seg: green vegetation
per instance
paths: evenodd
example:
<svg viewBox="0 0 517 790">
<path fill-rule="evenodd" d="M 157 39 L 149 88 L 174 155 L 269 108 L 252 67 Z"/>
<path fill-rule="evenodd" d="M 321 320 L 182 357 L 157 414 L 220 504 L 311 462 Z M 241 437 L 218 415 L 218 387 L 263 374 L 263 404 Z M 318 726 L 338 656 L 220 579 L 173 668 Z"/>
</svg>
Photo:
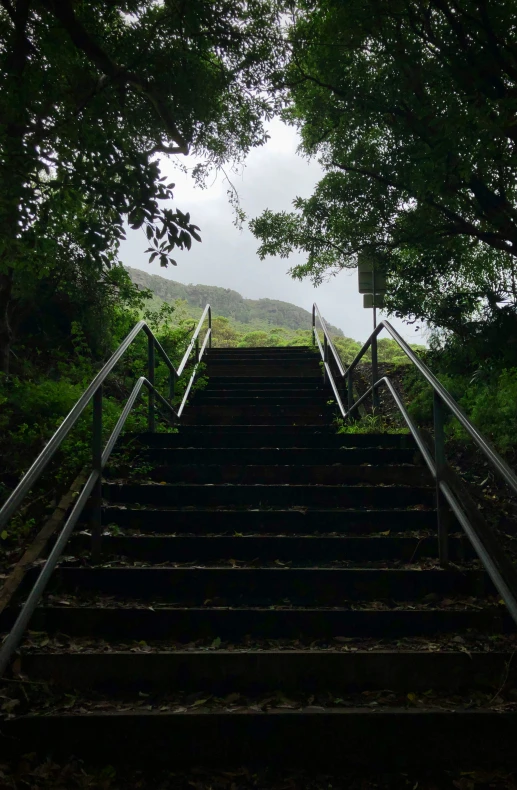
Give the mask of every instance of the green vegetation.
<svg viewBox="0 0 517 790">
<path fill-rule="evenodd" d="M 13 345 L 23 341 L 25 321 L 51 300 L 83 292 L 94 302 L 110 283 L 110 268 L 115 263 L 125 224 L 145 230 L 149 243 L 148 255 L 164 266 L 172 262 L 175 248 L 190 249 L 193 240 L 200 241 L 199 228 L 190 222 L 190 213 L 169 207 L 173 186 L 161 174 L 156 155 L 193 154 L 203 160 L 194 173 L 202 180 L 210 170 L 238 160 L 266 139 L 263 120 L 271 116 L 276 100 L 264 91 L 276 38 L 279 5 L 266 0 L 191 0 L 184 2 L 141 0 L 74 2 L 70 0 L 26 0 L 15 2 L 0 3 L 0 72 L 3 78 L 0 99 L 0 369 L 7 372 L 17 352 Z"/>
<path fill-rule="evenodd" d="M 70 338 L 62 337 L 60 344 L 55 346 L 50 357 L 44 363 L 28 342 L 24 350 L 25 354 L 16 375 L 0 378 L 0 503 L 4 500 L 99 370 L 100 362 L 93 357 L 91 349 L 79 324 L 73 323 Z M 90 406 L 55 456 L 44 476 L 18 517 L 12 520 L 7 530 L 0 535 L 4 545 L 19 539 L 31 531 L 35 524 L 35 515 L 39 521 L 49 505 L 54 504 L 81 468 L 91 460 L 91 425 L 92 415 Z M 172 321 L 173 310 L 167 307 L 159 311 L 146 310 L 141 296 L 135 293 L 133 305 L 126 305 L 124 311 L 115 307 L 109 315 L 109 337 L 114 346 L 118 345 L 140 317 L 141 311 L 172 361 L 177 364 L 181 359 L 193 327 L 193 321 Z M 137 378 L 147 372 L 147 339 L 142 333 L 126 353 L 105 385 L 103 396 L 103 435 L 106 442 L 120 415 L 121 409 Z M 128 417 L 126 431 L 147 430 L 147 397 L 145 393 Z M 168 391 L 168 370 L 157 356 L 155 379 L 157 389 L 165 395 Z M 192 365 L 177 383 L 175 403 L 180 402 Z M 167 419 L 157 419 L 157 430 L 175 430 Z M 205 384 L 202 375 L 194 383 L 194 392 Z"/>
<path fill-rule="evenodd" d="M 192 0 L 187 3 L 148 0 L 73 2 L 69 0 L 4 0 L 0 4 L 0 262 L 0 502 L 10 492 L 86 386 L 146 308 L 147 294 L 136 289 L 117 257 L 126 226 L 146 231 L 149 259 L 172 265 L 175 249 L 187 249 L 202 238 L 187 209 L 173 207 L 173 186 L 161 174 L 158 156 L 191 154 L 199 160 L 193 175 L 202 183 L 211 171 L 236 162 L 267 139 L 264 124 L 275 110 L 276 98 L 264 91 L 280 39 L 271 34 L 278 26 L 280 6 L 268 0 Z M 37 521 L 73 479 L 90 453 L 90 415 L 84 415 L 32 494 L 31 503 L 9 526 L 7 539 L 32 527 L 34 507 Z M 145 339 L 141 336 L 105 385 L 104 432 L 111 429 L 136 378 L 145 372 Z M 172 317 L 169 307 L 147 317 L 157 328 L 159 339 L 175 361 L 181 356 L 194 322 L 188 315 Z M 128 429 L 143 427 L 143 405 L 131 415 Z M 157 367 L 157 386 L 166 388 L 165 371 Z"/>
<path fill-rule="evenodd" d="M 424 361 L 462 407 L 474 424 L 510 461 L 514 461 L 517 448 L 517 368 L 506 367 L 500 360 L 490 360 L 480 365 L 479 360 L 473 353 L 471 348 L 457 344 L 449 343 L 446 347 L 435 347 L 423 353 Z M 433 398 L 432 391 L 415 369 L 410 368 L 404 378 L 404 387 L 409 404 L 409 412 L 421 426 L 432 429 Z M 463 443 L 467 442 L 467 434 L 454 417 L 449 416 L 445 428 L 447 440 Z"/>
<path fill-rule="evenodd" d="M 292 276 L 318 282 L 344 269 L 356 267 L 358 253 L 371 257 L 388 278 L 387 308 L 401 317 L 427 321 L 433 327 L 450 331 L 467 342 L 497 334 L 501 346 L 517 333 L 517 159 L 515 113 L 517 83 L 514 1 L 474 3 L 470 0 L 411 2 L 321 0 L 296 4 L 288 31 L 291 48 L 279 81 L 285 106 L 282 116 L 300 130 L 304 154 L 319 160 L 325 172 L 311 197 L 294 199 L 292 211 L 266 211 L 250 224 L 261 243 L 258 254 L 288 257 L 294 249 L 306 253 L 306 262 L 292 268 Z M 517 344 L 512 344 L 513 365 L 517 364 Z"/>
<path fill-rule="evenodd" d="M 349 421 L 345 422 L 338 418 L 336 421 L 338 427 L 337 434 L 375 434 L 384 433 L 405 435 L 409 434 L 409 430 L 404 424 L 395 425 L 393 421 L 388 419 L 381 413 L 377 414 L 373 410 L 371 414 L 366 414 L 360 419 L 356 421 Z"/>
</svg>

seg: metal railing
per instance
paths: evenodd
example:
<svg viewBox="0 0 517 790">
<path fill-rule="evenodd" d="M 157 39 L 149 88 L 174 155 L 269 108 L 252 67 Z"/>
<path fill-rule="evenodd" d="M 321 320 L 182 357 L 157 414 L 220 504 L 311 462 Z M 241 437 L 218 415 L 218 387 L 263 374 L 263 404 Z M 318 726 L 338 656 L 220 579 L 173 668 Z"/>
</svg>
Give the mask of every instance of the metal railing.
<svg viewBox="0 0 517 790">
<path fill-rule="evenodd" d="M 200 363 L 207 345 L 211 346 L 211 307 L 207 304 L 177 370 L 150 328 L 144 321 L 138 322 L 84 392 L 0 510 L 0 530 L 4 527 L 17 510 L 88 406 L 93 400 L 92 443 L 91 472 L 46 561 L 15 623 L 0 650 L 0 678 L 4 672 L 14 651 L 17 647 L 87 501 L 91 496 L 91 510 L 92 554 L 99 555 L 102 530 L 101 512 L 102 502 L 102 471 L 106 465 L 128 417 L 144 387 L 148 390 L 148 431 L 155 432 L 156 401 L 174 418 L 179 419 L 184 409 Z M 148 366 L 147 377 L 143 376 L 138 379 L 103 450 L 102 443 L 103 386 L 106 379 L 140 333 L 144 332 L 148 339 Z M 185 369 L 193 349 L 195 349 L 195 364 L 180 405 L 177 411 L 172 406 L 175 390 L 175 384 Z M 155 389 L 155 373 L 156 361 L 156 350 L 169 370 L 169 401 Z M 208 316 L 208 326 L 201 348 L 199 342 L 199 334 Z"/>
<path fill-rule="evenodd" d="M 343 419 L 351 418 L 362 403 L 382 386 L 387 388 L 399 410 L 435 482 L 436 490 L 437 529 L 440 562 L 445 565 L 448 561 L 448 506 L 459 522 L 497 590 L 503 599 L 513 620 L 517 623 L 517 572 L 474 505 L 468 505 L 469 496 L 460 481 L 446 461 L 444 425 L 447 410 L 457 419 L 492 466 L 513 492 L 517 495 L 517 476 L 503 459 L 472 423 L 456 401 L 387 320 L 381 321 L 346 370 L 341 361 L 338 370 L 346 387 L 348 401 L 346 410 L 339 395 L 338 387 L 328 361 L 328 347 L 336 354 L 324 322 L 320 317 L 325 335 L 325 344 L 322 349 L 314 322 L 315 313 L 319 314 L 318 307 L 313 305 L 313 341 L 319 348 L 323 361 L 326 380 L 332 388 Z M 409 415 L 400 395 L 387 375 L 377 380 L 377 373 L 370 388 L 355 402 L 353 393 L 354 372 L 358 364 L 383 330 L 388 332 L 433 390 L 434 458 L 416 425 Z"/>
<path fill-rule="evenodd" d="M 323 362 L 323 373 L 324 383 L 330 384 L 334 392 L 335 397 L 341 411 L 343 414 L 343 406 L 339 392 L 331 369 L 329 351 L 331 353 L 340 378 L 344 380 L 345 374 L 345 369 L 327 328 L 326 323 L 321 314 L 315 302 L 312 309 L 312 332 L 313 342 L 318 346 Z M 323 347 L 321 342 L 316 324 L 316 318 L 318 318 L 323 332 Z"/>
</svg>

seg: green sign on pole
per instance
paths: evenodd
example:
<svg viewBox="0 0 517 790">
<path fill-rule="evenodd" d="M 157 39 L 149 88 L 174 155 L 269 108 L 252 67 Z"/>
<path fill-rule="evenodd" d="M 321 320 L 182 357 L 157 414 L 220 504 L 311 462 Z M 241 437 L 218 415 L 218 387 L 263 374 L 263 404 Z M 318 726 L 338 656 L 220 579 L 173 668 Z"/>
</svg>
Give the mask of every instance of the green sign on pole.
<svg viewBox="0 0 517 790">
<path fill-rule="evenodd" d="M 374 259 L 361 252 L 358 256 L 358 287 L 359 293 L 366 294 L 374 294 L 378 295 L 386 291 L 386 277 L 382 272 L 376 271 Z"/>
<path fill-rule="evenodd" d="M 375 295 L 372 293 L 367 293 L 363 295 L 363 308 L 384 308 L 384 295 L 382 292 L 381 294 L 377 293 Z"/>
</svg>

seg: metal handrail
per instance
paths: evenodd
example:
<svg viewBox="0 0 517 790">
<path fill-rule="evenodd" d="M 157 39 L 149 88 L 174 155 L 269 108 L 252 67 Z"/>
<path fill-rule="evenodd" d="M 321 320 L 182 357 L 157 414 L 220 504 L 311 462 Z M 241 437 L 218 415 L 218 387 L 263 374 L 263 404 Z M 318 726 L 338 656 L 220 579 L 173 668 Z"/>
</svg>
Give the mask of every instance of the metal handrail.
<svg viewBox="0 0 517 790">
<path fill-rule="evenodd" d="M 194 347 L 198 348 L 197 340 L 205 319 L 208 313 L 209 324 L 208 329 L 208 335 L 211 335 L 211 308 L 209 304 L 207 304 L 199 321 L 190 343 L 186 350 L 178 368 L 177 374 L 178 378 L 182 374 L 183 370 L 187 363 L 191 352 Z"/>
<path fill-rule="evenodd" d="M 178 379 L 182 373 L 192 349 L 198 336 L 207 313 L 209 317 L 209 325 L 207 335 L 211 340 L 211 314 L 210 305 L 207 305 L 194 333 L 193 337 L 177 370 L 150 328 L 145 321 L 139 321 L 128 334 L 114 353 L 95 377 L 56 431 L 4 504 L 0 510 L 0 528 L 4 527 L 43 472 L 59 447 L 70 432 L 96 393 L 138 335 L 142 331 L 146 334 L 149 340 L 149 367 L 153 366 L 149 378 L 154 388 L 154 349 L 158 350 L 165 363 L 174 379 Z M 154 421 L 150 418 L 150 431 L 154 430 Z M 192 385 L 189 381 L 189 390 Z"/>
<path fill-rule="evenodd" d="M 513 620 L 517 623 L 517 577 L 514 571 L 506 574 L 501 572 L 500 565 L 484 544 L 483 537 L 474 527 L 457 497 L 446 480 L 441 479 L 439 464 L 432 457 L 418 429 L 408 413 L 399 394 L 389 378 L 385 376 L 378 380 L 354 405 L 354 409 L 379 387 L 384 384 L 389 390 L 404 419 L 431 474 L 436 482 L 437 494 L 442 494 L 470 541 L 474 549 L 499 593 L 503 599 Z M 441 559 L 446 559 L 447 549 L 443 550 L 447 543 L 448 536 L 444 528 L 444 519 L 440 517 L 440 497 L 437 495 L 437 502 L 439 541 Z"/>
<path fill-rule="evenodd" d="M 42 569 L 10 632 L 0 648 L 0 678 L 5 671 L 13 654 L 20 642 L 34 611 L 40 600 L 77 522 L 89 498 L 95 490 L 96 485 L 100 482 L 102 471 L 108 460 L 130 412 L 144 385 L 176 417 L 176 413 L 170 404 L 145 377 L 139 378 L 113 431 L 102 454 L 100 468 L 95 469 L 91 472 Z"/>
<path fill-rule="evenodd" d="M 97 553 L 100 547 L 101 529 L 101 476 L 118 438 L 144 386 L 149 390 L 148 426 L 150 431 L 155 431 L 155 400 L 176 418 L 180 417 L 184 407 L 207 343 L 211 346 L 211 309 L 207 304 L 180 366 L 182 372 L 186 365 L 192 348 L 196 346 L 196 363 L 179 410 L 175 411 L 171 403 L 158 392 L 154 386 L 155 348 L 159 351 L 171 373 L 171 397 L 174 392 L 174 381 L 180 375 L 152 331 L 144 321 L 138 322 L 94 379 L 56 431 L 51 439 L 0 510 L 0 526 L 6 524 L 45 469 L 55 453 L 93 398 L 92 470 L 39 575 L 9 634 L 0 648 L 0 678 L 5 671 L 13 653 L 17 647 L 87 501 L 92 496 L 92 552 Z M 148 378 L 143 376 L 138 379 L 108 440 L 106 446 L 102 449 L 102 408 L 103 382 L 140 332 L 144 331 L 148 338 Z M 209 323 L 202 347 L 199 349 L 198 336 L 207 314 Z"/>
<path fill-rule="evenodd" d="M 517 494 L 517 476 L 506 463 L 491 444 L 487 441 L 472 423 L 459 405 L 422 360 L 419 358 L 388 321 L 382 320 L 358 353 L 353 361 L 347 369 L 347 377 L 351 375 L 360 360 L 366 352 L 372 341 L 382 330 L 386 329 L 431 386 L 440 399 L 458 420 L 490 462 L 503 478 L 515 494 Z M 350 415 L 350 411 L 344 415 L 345 419 Z"/>
<path fill-rule="evenodd" d="M 324 362 L 328 362 L 328 354 L 325 350 L 329 348 L 332 352 L 335 361 L 339 372 L 343 378 L 345 375 L 345 369 L 338 353 L 336 350 L 331 337 L 328 331 L 325 320 L 323 318 L 316 303 L 313 303 L 312 314 L 312 324 L 313 340 L 318 346 L 324 360 Z M 322 349 L 321 344 L 316 327 L 316 313 L 319 319 L 324 335 L 324 348 Z"/>
<path fill-rule="evenodd" d="M 413 437 L 436 484 L 437 513 L 439 550 L 442 563 L 448 561 L 448 532 L 444 509 L 444 501 L 449 505 L 470 541 L 493 583 L 503 599 L 513 619 L 517 624 L 517 574 L 509 565 L 504 573 L 501 569 L 502 563 L 483 542 L 483 537 L 469 518 L 447 480 L 448 475 L 444 447 L 444 405 L 455 416 L 477 446 L 515 494 L 517 494 L 517 476 L 503 459 L 471 422 L 463 410 L 425 364 L 415 353 L 388 321 L 382 320 L 348 367 L 344 376 L 347 381 L 348 409 L 344 408 L 329 363 L 319 342 L 319 347 L 324 363 L 325 378 L 332 387 L 341 414 L 344 419 L 351 417 L 361 404 L 382 385 L 387 387 Z M 353 397 L 353 373 L 359 362 L 385 328 L 434 390 L 434 425 L 435 459 L 430 453 L 417 427 L 409 415 L 399 394 L 389 378 L 385 376 L 372 382 L 372 386 L 355 403 Z"/>
</svg>

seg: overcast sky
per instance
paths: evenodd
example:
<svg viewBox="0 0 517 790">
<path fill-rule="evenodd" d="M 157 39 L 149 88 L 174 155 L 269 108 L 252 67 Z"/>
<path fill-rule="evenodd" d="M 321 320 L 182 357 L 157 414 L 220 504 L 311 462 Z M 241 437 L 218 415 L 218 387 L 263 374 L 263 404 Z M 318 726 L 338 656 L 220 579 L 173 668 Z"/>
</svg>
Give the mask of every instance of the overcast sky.
<svg viewBox="0 0 517 790">
<path fill-rule="evenodd" d="M 317 288 L 313 287 L 309 280 L 302 282 L 293 280 L 287 273 L 289 268 L 305 258 L 295 254 L 289 259 L 269 258 L 261 262 L 256 253 L 259 244 L 246 226 L 240 231 L 233 226 L 234 215 L 226 194 L 228 186 L 221 175 L 203 190 L 195 186 L 192 177 L 175 169 L 172 161 L 163 159 L 162 171 L 176 183 L 174 206 L 191 213 L 191 220 L 201 228 L 202 243 L 193 242 L 191 251 L 173 253 L 178 265 L 162 269 L 157 261 L 150 264 L 144 252 L 148 244 L 142 231 L 128 231 L 128 238 L 121 250 L 122 261 L 127 265 L 183 283 L 215 285 L 235 290 L 247 298 L 270 298 L 290 302 L 309 310 L 315 300 L 324 317 L 350 337 L 364 341 L 372 330 L 372 310 L 364 309 L 357 288 L 357 270 L 346 270 Z M 268 143 L 250 154 L 242 173 L 230 176 L 239 194 L 242 206 L 250 218 L 257 216 L 266 208 L 274 210 L 289 210 L 295 196 L 309 197 L 322 172 L 317 162 L 308 162 L 296 153 L 298 141 L 296 131 L 275 120 L 270 126 L 271 138 Z M 396 319 L 391 320 L 408 341 L 425 342 L 422 333 Z M 182 163 L 193 164 L 181 157 Z"/>
</svg>

